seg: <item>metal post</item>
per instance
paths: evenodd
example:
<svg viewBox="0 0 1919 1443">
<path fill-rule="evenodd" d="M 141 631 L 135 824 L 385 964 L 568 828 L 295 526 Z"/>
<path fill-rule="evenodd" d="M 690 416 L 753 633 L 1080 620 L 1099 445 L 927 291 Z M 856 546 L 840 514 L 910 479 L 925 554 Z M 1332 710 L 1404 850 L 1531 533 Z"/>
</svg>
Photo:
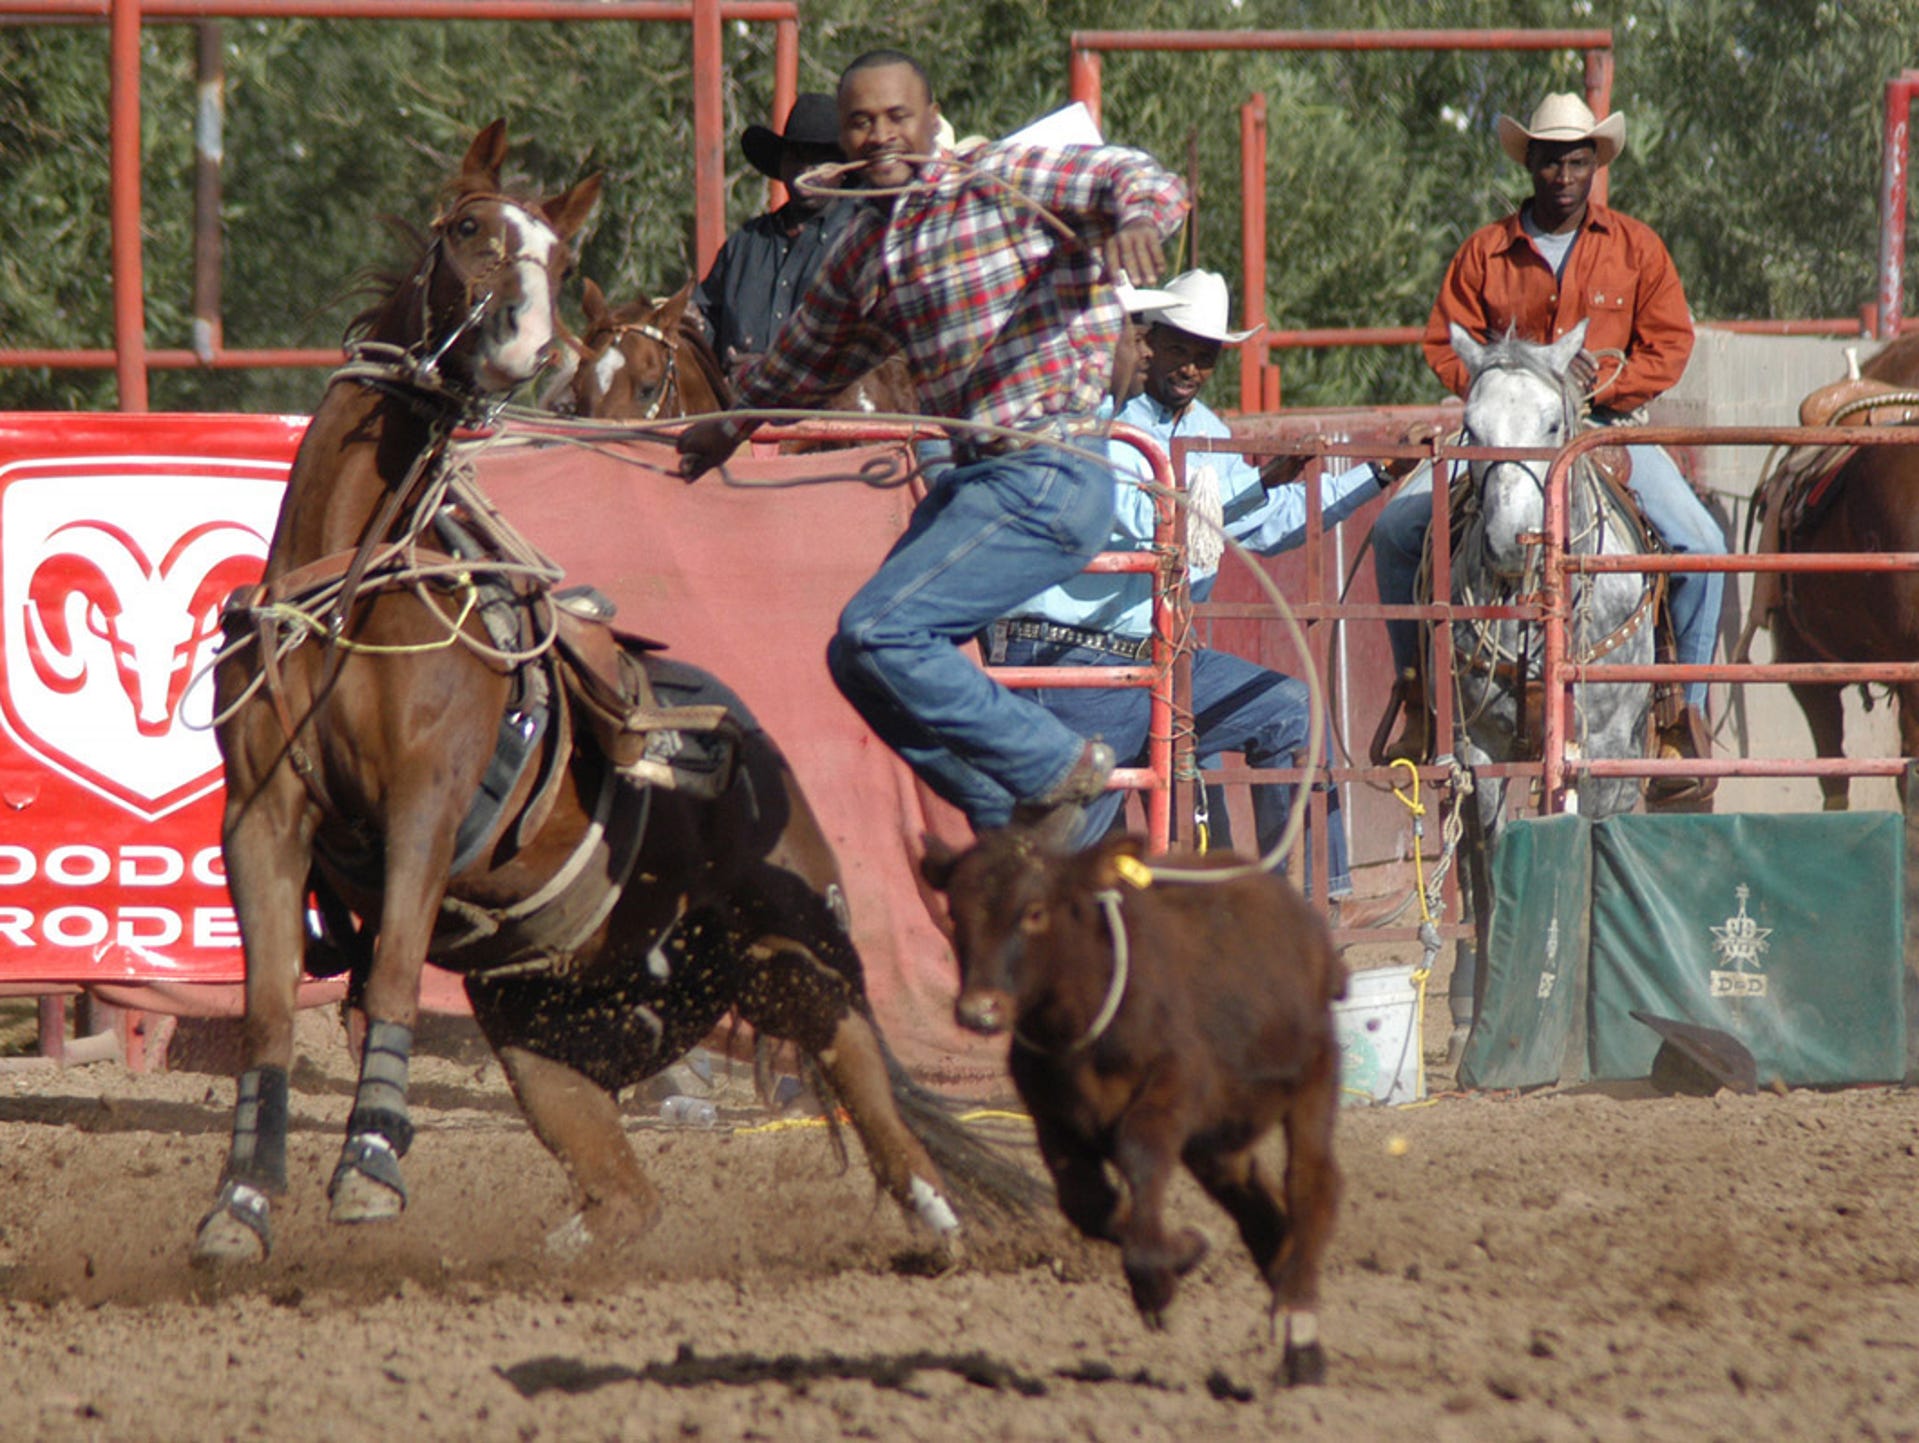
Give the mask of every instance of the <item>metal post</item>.
<svg viewBox="0 0 1919 1443">
<path fill-rule="evenodd" d="M 1243 413 L 1259 412 L 1265 392 L 1264 375 L 1269 366 L 1266 278 L 1267 109 L 1265 93 L 1254 93 L 1240 108 L 1242 210 L 1243 326 L 1258 328 L 1239 351 L 1241 371 L 1240 404 Z"/>
<path fill-rule="evenodd" d="M 140 109 L 141 0 L 113 0 L 110 21 L 110 211 L 117 383 L 120 410 L 140 413 L 148 410 L 141 240 Z"/>
<path fill-rule="evenodd" d="M 1919 76 L 1910 71 L 1887 83 L 1882 154 L 1880 224 L 1879 282 L 1876 334 L 1879 339 L 1891 339 L 1900 332 L 1903 308 L 1903 273 L 1908 204 L 1909 123 L 1915 85 Z"/>
<path fill-rule="evenodd" d="M 192 350 L 209 365 L 223 345 L 222 300 L 223 243 L 222 188 L 224 97 L 224 63 L 220 22 L 206 19 L 195 24 L 197 47 L 197 95 L 195 139 L 194 272 Z"/>
<path fill-rule="evenodd" d="M 1614 68 L 1614 57 L 1611 49 L 1594 47 L 1586 50 L 1584 58 L 1584 81 L 1587 103 L 1596 118 L 1604 118 L 1610 111 L 1610 100 Z M 1591 193 L 1591 199 L 1602 205 L 1606 204 L 1609 191 L 1609 169 L 1603 168 L 1597 172 Z"/>
<path fill-rule="evenodd" d="M 695 242 L 695 274 L 706 275 L 725 238 L 724 161 L 723 37 L 720 0 L 693 0 L 691 21 L 694 112 L 694 170 L 696 201 Z"/>
<path fill-rule="evenodd" d="M 775 29 L 775 71 L 772 116 L 775 127 L 783 130 L 797 97 L 798 55 L 798 20 L 777 22 Z M 768 211 L 777 210 L 787 199 L 786 187 L 776 178 L 768 181 Z"/>
<path fill-rule="evenodd" d="M 1085 105 L 1095 126 L 1099 126 L 1101 121 L 1101 99 L 1102 57 L 1098 51 L 1074 46 L 1069 53 L 1069 97 Z"/>
<path fill-rule="evenodd" d="M 67 1029 L 67 998 L 65 994 L 47 994 L 38 998 L 38 1016 L 37 1045 L 38 1055 L 58 1063 L 64 1059 Z"/>
</svg>

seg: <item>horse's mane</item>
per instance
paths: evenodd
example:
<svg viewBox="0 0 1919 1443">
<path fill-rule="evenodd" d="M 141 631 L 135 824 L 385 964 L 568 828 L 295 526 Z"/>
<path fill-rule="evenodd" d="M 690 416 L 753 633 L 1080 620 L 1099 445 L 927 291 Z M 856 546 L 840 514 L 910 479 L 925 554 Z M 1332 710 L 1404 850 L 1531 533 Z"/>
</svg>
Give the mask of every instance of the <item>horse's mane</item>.
<svg viewBox="0 0 1919 1443">
<path fill-rule="evenodd" d="M 348 321 L 343 333 L 346 341 L 378 337 L 390 333 L 390 328 L 405 316 L 406 311 L 417 303 L 417 291 L 421 269 L 431 242 L 427 233 L 411 221 L 388 214 L 378 219 L 396 241 L 402 255 L 361 268 L 352 276 L 345 296 L 369 298 L 367 304 Z"/>
<path fill-rule="evenodd" d="M 1559 390 L 1565 390 L 1569 384 L 1569 377 L 1552 370 L 1546 359 L 1549 347 L 1543 344 L 1524 341 L 1509 333 L 1487 343 L 1480 373 L 1497 369 L 1520 370 L 1547 382 Z"/>
<path fill-rule="evenodd" d="M 350 279 L 345 297 L 370 297 L 368 303 L 347 322 L 344 332 L 345 341 L 389 337 L 416 312 L 424 263 L 433 244 L 433 234 L 411 220 L 385 213 L 377 218 L 394 240 L 397 256 L 359 269 Z M 477 192 L 461 177 L 453 177 L 441 187 L 438 199 L 439 213 L 444 216 L 466 195 Z M 537 215 L 540 202 L 527 196 L 507 194 L 502 197 Z"/>
<path fill-rule="evenodd" d="M 723 406 L 731 407 L 735 399 L 732 386 L 725 374 L 711 343 L 703 320 L 696 309 L 690 306 L 682 313 L 679 330 L 681 341 L 698 366 L 713 392 Z"/>
</svg>

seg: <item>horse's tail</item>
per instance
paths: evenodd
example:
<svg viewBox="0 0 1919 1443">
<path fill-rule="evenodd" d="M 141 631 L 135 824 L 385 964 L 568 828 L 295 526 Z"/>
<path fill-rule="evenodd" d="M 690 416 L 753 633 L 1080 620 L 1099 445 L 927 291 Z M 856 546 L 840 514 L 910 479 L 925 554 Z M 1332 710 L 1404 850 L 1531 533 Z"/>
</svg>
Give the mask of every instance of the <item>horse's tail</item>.
<svg viewBox="0 0 1919 1443">
<path fill-rule="evenodd" d="M 958 1211 L 969 1220 L 983 1222 L 1019 1222 L 1027 1220 L 1051 1204 L 1051 1189 L 1002 1146 L 990 1140 L 963 1120 L 965 1104 L 926 1088 L 911 1078 L 881 1037 L 880 1042 L 895 1102 L 908 1128 L 917 1136 L 941 1171 Z"/>
</svg>

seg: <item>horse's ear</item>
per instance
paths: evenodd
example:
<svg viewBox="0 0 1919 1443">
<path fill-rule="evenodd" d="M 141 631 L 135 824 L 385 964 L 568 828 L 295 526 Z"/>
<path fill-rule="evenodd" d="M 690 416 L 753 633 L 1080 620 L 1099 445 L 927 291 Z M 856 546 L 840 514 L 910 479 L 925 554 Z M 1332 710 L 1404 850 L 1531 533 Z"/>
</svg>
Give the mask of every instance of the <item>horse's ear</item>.
<svg viewBox="0 0 1919 1443">
<path fill-rule="evenodd" d="M 1466 366 L 1469 373 L 1476 376 L 1482 368 L 1486 350 L 1462 325 L 1455 321 L 1449 323 L 1449 340 L 1452 348 Z"/>
<path fill-rule="evenodd" d="M 1588 318 L 1582 320 L 1570 331 L 1551 346 L 1548 352 L 1548 362 L 1553 373 L 1562 377 L 1566 375 L 1573 361 L 1582 350 L 1589 323 Z"/>
<path fill-rule="evenodd" d="M 661 304 L 659 319 L 663 329 L 676 326 L 685 313 L 696 282 L 690 277 L 681 287 Z"/>
<path fill-rule="evenodd" d="M 597 327 L 609 318 L 608 308 L 602 288 L 590 277 L 582 279 L 582 309 L 590 327 Z"/>
<path fill-rule="evenodd" d="M 460 168 L 460 179 L 469 189 L 480 189 L 497 192 L 500 187 L 500 176 L 507 152 L 506 120 L 502 116 L 480 130 L 470 146 Z"/>
<path fill-rule="evenodd" d="M 602 176 L 597 173 L 583 180 L 562 194 L 549 198 L 541 203 L 541 211 L 563 239 L 570 239 L 583 227 L 600 196 L 602 187 Z"/>
</svg>

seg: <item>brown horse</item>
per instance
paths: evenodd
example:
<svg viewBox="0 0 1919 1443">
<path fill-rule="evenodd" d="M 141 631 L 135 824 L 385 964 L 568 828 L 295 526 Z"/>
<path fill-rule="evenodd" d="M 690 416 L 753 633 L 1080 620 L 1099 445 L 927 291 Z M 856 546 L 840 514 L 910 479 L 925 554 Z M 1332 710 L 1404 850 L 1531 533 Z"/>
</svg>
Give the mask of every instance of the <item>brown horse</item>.
<svg viewBox="0 0 1919 1443">
<path fill-rule="evenodd" d="M 598 285 L 587 278 L 583 284 L 582 304 L 587 323 L 571 373 L 547 391 L 547 407 L 585 418 L 651 421 L 712 413 L 732 404 L 732 390 L 708 341 L 698 311 L 690 306 L 692 280 L 669 297 L 610 306 Z"/>
<path fill-rule="evenodd" d="M 965 1198 L 1017 1206 L 1024 1174 L 979 1144 L 896 1066 L 872 1019 L 833 855 L 784 758 L 735 697 L 711 677 L 571 618 L 546 568 L 463 480 L 452 438 L 538 369 L 559 334 L 555 302 L 570 243 L 599 194 L 597 176 L 537 204 L 502 193 L 503 121 L 475 138 L 416 265 L 358 324 L 350 363 L 332 378 L 295 459 L 261 585 L 231 599 L 216 673 L 219 740 L 228 775 L 222 851 L 246 955 L 247 1049 L 226 1172 L 193 1249 L 203 1263 L 258 1261 L 270 1251 L 269 1196 L 286 1188 L 287 1081 L 300 968 L 352 972 L 349 996 L 363 1060 L 346 1142 L 328 1190 L 334 1222 L 391 1219 L 406 1203 L 400 1164 L 412 1137 L 405 1092 L 422 966 L 429 959 L 465 975 L 468 998 L 533 1130 L 569 1172 L 582 1207 L 548 1242 L 563 1251 L 632 1239 L 656 1221 L 661 1202 L 623 1133 L 616 1091 L 671 1064 L 731 1013 L 764 1036 L 796 1042 L 827 1095 L 845 1108 L 883 1186 L 950 1251 L 957 1231 L 930 1145 Z"/>
<path fill-rule="evenodd" d="M 1760 549 L 1784 552 L 1919 552 L 1919 509 L 1912 501 L 1919 484 L 1919 451 L 1901 445 L 1791 451 L 1761 484 L 1767 531 Z M 1777 662 L 1907 662 L 1919 656 L 1919 574 L 1897 572 L 1785 573 L 1756 586 L 1754 620 L 1769 620 Z M 1803 424 L 1919 425 L 1919 333 L 1896 339 L 1861 369 L 1860 379 L 1821 389 L 1801 404 Z M 1789 689 L 1804 714 L 1819 757 L 1843 757 L 1843 684 L 1792 683 Z M 1919 758 L 1919 683 L 1896 683 L 1901 754 Z M 1820 777 L 1826 810 L 1844 810 L 1850 798 L 1848 777 Z"/>
<path fill-rule="evenodd" d="M 608 305 L 599 286 L 589 279 L 583 283 L 582 304 L 588 324 L 572 372 L 546 392 L 547 407 L 583 418 L 648 421 L 709 413 L 730 407 L 734 394 L 706 338 L 697 310 L 689 306 L 692 281 L 664 300 Z M 903 355 L 895 351 L 875 368 L 834 395 L 820 409 L 865 414 L 918 414 L 918 395 Z M 823 442 L 791 443 L 794 450 L 817 449 Z"/>
</svg>

